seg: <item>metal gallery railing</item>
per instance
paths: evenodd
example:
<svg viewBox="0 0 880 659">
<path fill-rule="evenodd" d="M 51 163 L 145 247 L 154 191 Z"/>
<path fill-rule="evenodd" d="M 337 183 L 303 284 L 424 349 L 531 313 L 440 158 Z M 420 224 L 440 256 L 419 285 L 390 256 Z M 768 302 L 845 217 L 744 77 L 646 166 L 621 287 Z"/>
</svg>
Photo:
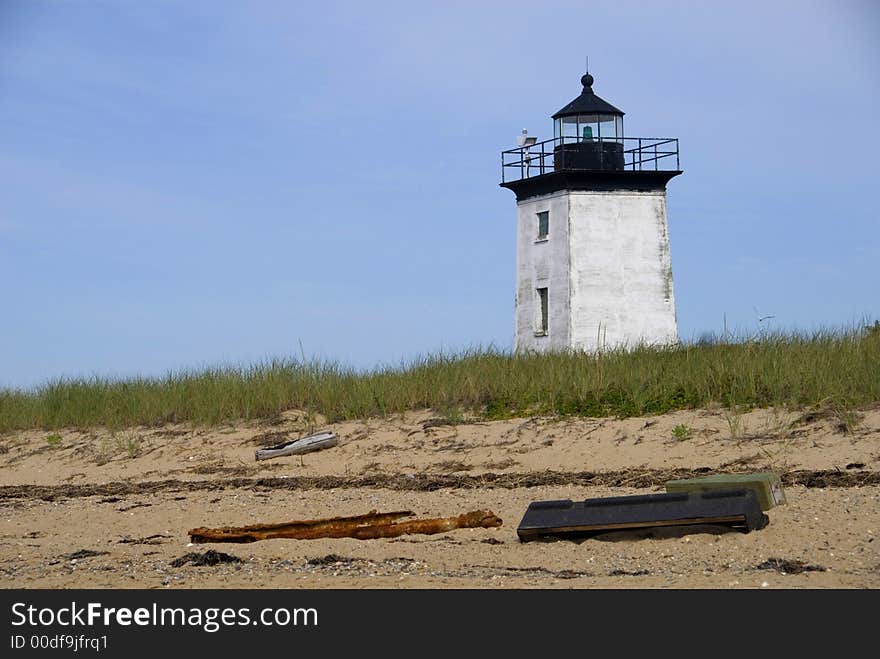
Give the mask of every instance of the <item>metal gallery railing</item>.
<svg viewBox="0 0 880 659">
<path fill-rule="evenodd" d="M 574 136 L 563 136 L 508 150 L 502 152 L 502 183 L 510 182 L 557 171 L 680 171 L 679 147 L 678 138 L 650 138 L 636 137 L 614 138 L 581 138 Z"/>
</svg>

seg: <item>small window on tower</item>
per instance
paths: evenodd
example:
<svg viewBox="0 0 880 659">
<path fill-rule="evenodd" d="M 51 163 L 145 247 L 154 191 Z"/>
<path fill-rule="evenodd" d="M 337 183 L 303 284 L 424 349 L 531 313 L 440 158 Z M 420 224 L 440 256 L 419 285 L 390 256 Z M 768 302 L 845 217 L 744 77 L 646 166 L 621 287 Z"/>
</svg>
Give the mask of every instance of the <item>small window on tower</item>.
<svg viewBox="0 0 880 659">
<path fill-rule="evenodd" d="M 538 225 L 538 231 L 537 240 L 545 240 L 548 238 L 549 230 L 549 211 L 545 211 L 537 213 Z"/>
<path fill-rule="evenodd" d="M 549 330 L 548 323 L 548 288 L 544 287 L 545 288 L 538 288 L 537 293 L 539 305 L 539 315 L 537 319 L 536 335 L 547 335 Z"/>
</svg>

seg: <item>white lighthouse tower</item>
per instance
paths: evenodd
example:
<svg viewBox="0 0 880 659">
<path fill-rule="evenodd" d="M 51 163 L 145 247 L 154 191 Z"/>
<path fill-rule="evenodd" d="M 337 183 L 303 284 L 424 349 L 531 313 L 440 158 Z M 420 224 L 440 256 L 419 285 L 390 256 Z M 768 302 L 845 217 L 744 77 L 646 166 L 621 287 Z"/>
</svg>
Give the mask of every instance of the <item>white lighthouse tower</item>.
<svg viewBox="0 0 880 659">
<path fill-rule="evenodd" d="M 603 350 L 648 345 L 668 345 L 678 341 L 666 208 L 666 184 L 679 173 L 678 139 L 624 137 L 623 112 L 596 95 L 592 89 L 594 78 L 588 73 L 581 78 L 583 92 L 554 115 L 554 138 L 540 142 L 523 132 L 519 147 L 502 153 L 502 186 L 514 191 L 517 201 L 516 317 L 515 346 L 517 351 Z"/>
</svg>

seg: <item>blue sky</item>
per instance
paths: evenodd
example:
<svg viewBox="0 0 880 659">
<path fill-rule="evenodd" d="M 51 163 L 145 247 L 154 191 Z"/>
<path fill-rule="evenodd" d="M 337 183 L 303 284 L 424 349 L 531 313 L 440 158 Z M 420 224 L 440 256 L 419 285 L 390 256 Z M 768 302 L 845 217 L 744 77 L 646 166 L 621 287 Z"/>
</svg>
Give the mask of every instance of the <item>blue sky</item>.
<svg viewBox="0 0 880 659">
<path fill-rule="evenodd" d="M 515 250 L 515 200 L 500 186 L 500 150 L 512 147 L 523 126 L 542 139 L 553 133 L 549 116 L 578 94 L 585 55 L 589 54 L 597 94 L 626 111 L 626 134 L 680 138 L 684 173 L 669 185 L 668 207 L 679 330 L 684 339 L 719 330 L 725 313 L 730 326 L 754 331 L 758 316 L 773 314 L 776 328 L 838 326 L 880 316 L 877 173 L 880 163 L 880 4 L 871 2 L 377 2 L 2 0 L 0 15 L 0 387 L 30 387 L 59 376 L 124 376 L 306 353 L 363 368 L 397 363 L 416 355 L 477 345 L 512 346 Z"/>
</svg>

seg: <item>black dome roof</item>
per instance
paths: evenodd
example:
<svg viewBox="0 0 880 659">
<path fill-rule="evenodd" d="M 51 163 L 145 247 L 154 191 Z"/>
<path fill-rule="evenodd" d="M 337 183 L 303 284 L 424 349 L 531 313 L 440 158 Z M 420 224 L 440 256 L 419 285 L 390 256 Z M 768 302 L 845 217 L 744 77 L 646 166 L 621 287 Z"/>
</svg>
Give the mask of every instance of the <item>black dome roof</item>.
<svg viewBox="0 0 880 659">
<path fill-rule="evenodd" d="M 587 114 L 606 114 L 623 116 L 624 112 L 609 103 L 595 94 L 592 89 L 592 85 L 594 80 L 593 76 L 588 73 L 580 78 L 584 89 L 580 95 L 554 114 L 552 117 L 555 120 L 563 117 Z"/>
</svg>

